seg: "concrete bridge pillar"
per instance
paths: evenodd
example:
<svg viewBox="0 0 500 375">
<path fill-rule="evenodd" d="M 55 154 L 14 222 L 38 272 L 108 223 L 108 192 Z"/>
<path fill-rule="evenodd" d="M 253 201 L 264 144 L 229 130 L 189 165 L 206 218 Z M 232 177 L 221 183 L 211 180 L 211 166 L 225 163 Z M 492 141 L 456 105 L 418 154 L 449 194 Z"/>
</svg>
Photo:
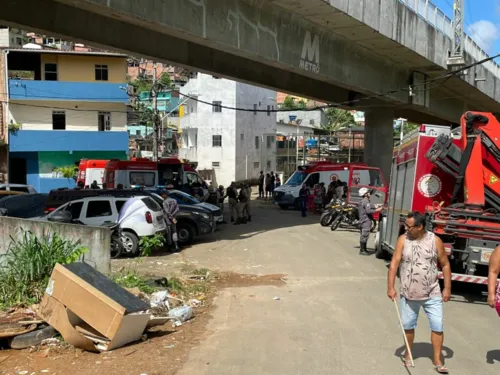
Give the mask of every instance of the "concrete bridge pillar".
<svg viewBox="0 0 500 375">
<path fill-rule="evenodd" d="M 389 182 L 391 169 L 393 150 L 393 134 L 394 110 L 390 108 L 370 108 L 365 113 L 364 157 L 366 163 L 371 166 L 380 167 L 387 182 Z"/>
</svg>

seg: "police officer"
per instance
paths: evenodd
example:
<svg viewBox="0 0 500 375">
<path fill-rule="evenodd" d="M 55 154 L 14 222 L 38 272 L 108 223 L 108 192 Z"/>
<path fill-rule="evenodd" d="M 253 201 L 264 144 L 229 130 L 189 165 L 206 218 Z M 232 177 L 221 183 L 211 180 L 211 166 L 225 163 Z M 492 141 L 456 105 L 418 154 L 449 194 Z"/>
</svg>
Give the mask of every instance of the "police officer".
<svg viewBox="0 0 500 375">
<path fill-rule="evenodd" d="M 219 200 L 219 195 L 218 191 L 215 187 L 211 186 L 209 189 L 209 195 L 206 201 L 208 203 L 218 206 Z"/>
<path fill-rule="evenodd" d="M 374 208 L 370 201 L 370 190 L 367 188 L 361 188 L 359 191 L 359 195 L 362 199 L 358 206 L 359 219 L 360 231 L 360 248 L 359 255 L 369 255 L 369 252 L 367 250 L 367 244 L 369 237 L 372 224 L 373 213 L 382 211 L 383 207 Z"/>
<path fill-rule="evenodd" d="M 234 222 L 236 226 L 237 225 L 241 224 L 241 220 L 240 207 L 238 200 L 238 193 L 237 191 L 235 182 L 232 182 L 230 186 L 227 189 L 227 193 L 230 210 L 231 218 L 231 222 Z M 234 216 L 235 211 L 237 216 L 236 223 L 234 217 Z"/>
<path fill-rule="evenodd" d="M 250 185 L 249 183 L 245 183 L 245 184 L 240 191 L 240 196 L 243 200 L 243 202 L 240 198 L 240 203 L 242 207 L 241 212 L 242 210 L 242 215 L 243 219 L 245 219 L 249 222 L 251 222 L 251 194 L 252 190 Z"/>
<path fill-rule="evenodd" d="M 169 235 L 169 242 L 172 241 L 175 251 L 179 251 L 177 231 L 176 225 L 178 221 L 174 218 L 179 211 L 179 207 L 176 200 L 168 196 L 168 190 L 163 190 L 161 193 L 162 198 L 164 199 L 163 204 L 163 210 L 165 214 L 165 221 L 168 227 Z M 169 185 L 166 189 L 170 189 L 174 186 Z"/>
</svg>

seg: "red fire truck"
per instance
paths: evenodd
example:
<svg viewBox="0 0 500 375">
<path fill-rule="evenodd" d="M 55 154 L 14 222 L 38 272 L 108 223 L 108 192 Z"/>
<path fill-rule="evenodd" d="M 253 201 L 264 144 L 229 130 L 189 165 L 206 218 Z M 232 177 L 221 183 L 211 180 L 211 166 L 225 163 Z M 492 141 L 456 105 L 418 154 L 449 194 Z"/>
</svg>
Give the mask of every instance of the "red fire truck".
<svg viewBox="0 0 500 375">
<path fill-rule="evenodd" d="M 423 126 L 420 130 L 408 135 L 394 150 L 390 184 L 388 208 L 380 218 L 375 244 L 377 258 L 383 258 L 392 254 L 398 237 L 405 232 L 404 225 L 405 216 L 410 212 L 416 210 L 427 213 L 428 221 L 428 229 L 440 236 L 449 255 L 452 269 L 452 280 L 480 284 L 487 284 L 487 271 L 489 259 L 493 250 L 500 242 L 500 183 L 496 187 L 496 182 L 500 181 L 500 152 L 498 145 L 500 138 L 500 124 L 492 114 L 473 112 L 468 112 L 461 118 L 461 127 L 453 131 L 447 128 L 433 126 L 429 127 Z"/>
</svg>

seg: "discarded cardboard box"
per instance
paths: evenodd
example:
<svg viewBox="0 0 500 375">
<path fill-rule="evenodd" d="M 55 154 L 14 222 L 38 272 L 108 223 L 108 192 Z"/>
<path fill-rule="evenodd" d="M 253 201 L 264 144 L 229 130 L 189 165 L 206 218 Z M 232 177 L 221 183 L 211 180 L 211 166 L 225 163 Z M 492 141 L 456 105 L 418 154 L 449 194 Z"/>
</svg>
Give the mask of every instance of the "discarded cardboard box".
<svg viewBox="0 0 500 375">
<path fill-rule="evenodd" d="M 150 308 L 147 304 L 118 285 L 85 263 L 74 263 L 69 265 L 56 265 L 50 278 L 46 293 L 49 297 L 61 303 L 74 317 L 70 315 L 69 321 L 74 329 L 78 326 L 86 330 L 93 329 L 94 342 L 99 343 L 98 350 L 110 350 L 140 339 L 150 318 L 150 314 L 144 312 Z M 80 336 L 85 337 L 81 333 L 77 331 Z"/>
</svg>

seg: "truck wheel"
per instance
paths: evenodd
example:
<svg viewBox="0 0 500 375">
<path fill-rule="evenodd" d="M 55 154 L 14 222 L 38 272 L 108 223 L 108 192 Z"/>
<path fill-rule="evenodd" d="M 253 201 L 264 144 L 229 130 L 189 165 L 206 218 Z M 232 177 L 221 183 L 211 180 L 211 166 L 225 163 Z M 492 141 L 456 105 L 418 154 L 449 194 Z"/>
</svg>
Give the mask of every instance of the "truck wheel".
<svg viewBox="0 0 500 375">
<path fill-rule="evenodd" d="M 343 217 L 343 215 L 339 214 L 334 220 L 332 223 L 331 227 L 331 231 L 335 231 L 339 227 Z"/>
<path fill-rule="evenodd" d="M 195 229 L 191 224 L 187 223 L 178 223 L 177 226 L 177 234 L 178 240 L 181 245 L 189 245 L 193 243 L 196 233 Z"/>
<path fill-rule="evenodd" d="M 137 236 L 133 233 L 128 231 L 123 231 L 122 234 L 121 241 L 122 239 L 123 249 L 122 253 L 123 253 L 130 256 L 134 256 L 138 255 L 139 251 L 139 240 Z"/>
<path fill-rule="evenodd" d="M 383 227 L 383 223 L 384 222 L 380 221 L 378 227 L 378 231 L 377 235 L 378 237 L 378 241 L 376 242 L 376 246 L 375 257 L 378 259 L 387 259 L 389 258 L 389 254 L 384 248 L 382 243 L 383 241 L 382 236 L 384 228 Z"/>
</svg>

